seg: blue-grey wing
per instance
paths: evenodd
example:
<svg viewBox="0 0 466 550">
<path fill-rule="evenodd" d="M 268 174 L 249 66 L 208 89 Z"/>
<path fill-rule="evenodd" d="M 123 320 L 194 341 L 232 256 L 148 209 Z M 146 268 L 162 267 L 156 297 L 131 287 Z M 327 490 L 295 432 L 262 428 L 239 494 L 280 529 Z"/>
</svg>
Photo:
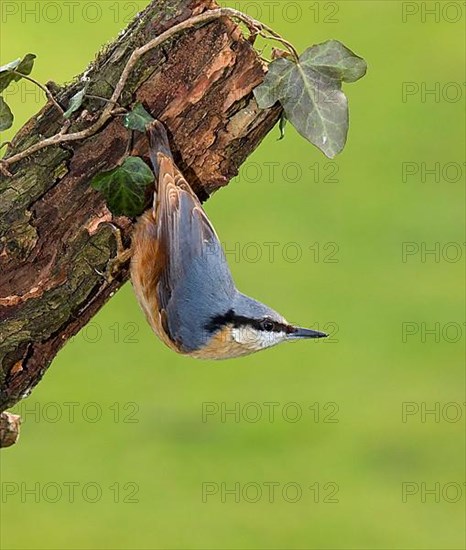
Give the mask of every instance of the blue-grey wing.
<svg viewBox="0 0 466 550">
<path fill-rule="evenodd" d="M 235 288 L 224 253 L 218 238 L 198 199 L 171 159 L 160 153 L 158 157 L 160 170 L 155 215 L 159 242 L 164 243 L 165 265 L 157 287 L 159 307 L 170 337 L 184 352 L 190 352 L 200 348 L 211 336 L 205 328 L 214 316 L 226 313 L 233 300 Z"/>
</svg>

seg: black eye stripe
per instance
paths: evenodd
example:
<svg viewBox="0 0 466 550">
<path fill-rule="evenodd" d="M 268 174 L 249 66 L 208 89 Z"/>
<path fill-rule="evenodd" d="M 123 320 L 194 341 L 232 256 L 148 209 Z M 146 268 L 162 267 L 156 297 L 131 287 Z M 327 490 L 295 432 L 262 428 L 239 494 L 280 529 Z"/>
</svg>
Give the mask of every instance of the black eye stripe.
<svg viewBox="0 0 466 550">
<path fill-rule="evenodd" d="M 232 323 L 234 324 L 235 315 L 233 310 L 229 310 L 226 314 L 213 317 L 205 326 L 205 329 L 212 333 L 220 329 L 226 325 Z"/>
<path fill-rule="evenodd" d="M 234 310 L 229 310 L 226 314 L 213 317 L 205 326 L 206 330 L 213 332 L 220 329 L 226 325 L 231 324 L 236 328 L 240 328 L 246 326 L 250 326 L 258 331 L 279 332 L 291 333 L 295 332 L 295 328 L 289 325 L 274 321 L 271 319 L 262 319 L 258 320 L 249 318 L 235 314 Z M 269 323 L 271 328 L 268 328 Z"/>
<path fill-rule="evenodd" d="M 270 332 L 281 332 L 290 333 L 295 331 L 294 327 L 279 322 L 268 320 L 265 322 L 269 323 L 269 321 L 272 325 L 272 329 L 271 327 Z"/>
</svg>

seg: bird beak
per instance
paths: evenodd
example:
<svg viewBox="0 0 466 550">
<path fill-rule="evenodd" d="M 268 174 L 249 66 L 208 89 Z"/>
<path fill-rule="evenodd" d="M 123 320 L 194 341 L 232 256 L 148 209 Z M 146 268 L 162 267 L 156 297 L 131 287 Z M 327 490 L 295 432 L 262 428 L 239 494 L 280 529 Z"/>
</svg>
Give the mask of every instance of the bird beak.
<svg viewBox="0 0 466 550">
<path fill-rule="evenodd" d="M 304 328 L 296 327 L 294 332 L 290 333 L 288 336 L 289 339 L 315 338 L 321 338 L 328 337 L 328 334 L 322 332 Z"/>
</svg>

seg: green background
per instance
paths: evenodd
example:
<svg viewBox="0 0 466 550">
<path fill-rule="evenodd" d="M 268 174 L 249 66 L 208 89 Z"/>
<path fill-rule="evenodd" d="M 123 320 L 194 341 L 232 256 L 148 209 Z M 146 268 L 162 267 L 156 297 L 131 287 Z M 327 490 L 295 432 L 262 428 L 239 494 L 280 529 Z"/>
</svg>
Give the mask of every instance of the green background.
<svg viewBox="0 0 466 550">
<path fill-rule="evenodd" d="M 285 141 L 278 142 L 276 128 L 249 159 L 238 178 L 208 201 L 206 209 L 228 251 L 231 268 L 239 288 L 282 312 L 291 321 L 323 329 L 339 329 L 330 341 L 291 343 L 250 357 L 220 363 L 195 361 L 170 352 L 150 333 L 128 283 L 60 353 L 33 395 L 15 408 L 25 419 L 19 444 L 1 452 L 1 544 L 4 549 L 259 548 L 465 548 L 464 403 L 464 125 L 464 3 L 359 1 L 325 2 L 262 2 L 230 2 L 264 21 L 293 42 L 299 50 L 334 37 L 368 60 L 368 76 L 345 89 L 350 101 L 351 125 L 347 147 L 333 163 L 288 127 Z M 1 64 L 31 51 L 38 55 L 33 75 L 40 81 L 66 82 L 82 71 L 104 42 L 110 41 L 145 2 L 81 2 L 71 23 L 65 2 L 4 2 L 2 7 Z M 1 137 L 7 140 L 44 102 L 24 84 L 5 95 L 15 114 L 15 127 Z M 402 243 L 413 243 L 420 251 L 402 261 Z M 403 181 L 402 163 L 417 165 L 419 172 Z M 403 83 L 415 83 L 420 92 L 402 99 Z M 435 17 L 422 11 L 436 6 L 455 5 Z M 438 163 L 439 176 L 421 177 L 422 162 L 430 170 Z M 204 403 L 215 403 L 219 413 L 202 418 Z M 403 402 L 420 411 L 402 420 Z M 439 95 L 421 96 L 423 86 L 433 90 L 437 83 Z M 409 483 L 413 493 L 403 500 L 402 483 Z M 240 414 L 221 417 L 220 411 L 236 407 Z M 72 481 L 78 483 L 74 500 L 66 491 Z M 206 482 L 219 492 L 202 497 Z M 420 253 L 438 246 L 440 257 Z M 417 333 L 403 337 L 403 322 Z M 17 15 L 7 15 L 6 5 L 19 7 Z M 271 420 L 266 403 L 277 403 Z M 264 243 L 278 243 L 272 256 Z M 25 491 L 38 487 L 38 501 Z M 274 497 L 269 499 L 269 483 L 276 483 Z M 403 8 L 418 12 L 403 19 Z M 55 4 L 64 8 L 57 22 Z M 421 414 L 437 406 L 438 415 Z M 68 402 L 76 403 L 72 419 Z M 298 406 L 302 417 L 292 422 Z M 296 486 L 303 491 L 294 503 Z M 438 334 L 422 334 L 423 326 Z M 437 487 L 437 495 L 423 492 Z M 227 492 L 237 487 L 239 496 Z"/>
</svg>

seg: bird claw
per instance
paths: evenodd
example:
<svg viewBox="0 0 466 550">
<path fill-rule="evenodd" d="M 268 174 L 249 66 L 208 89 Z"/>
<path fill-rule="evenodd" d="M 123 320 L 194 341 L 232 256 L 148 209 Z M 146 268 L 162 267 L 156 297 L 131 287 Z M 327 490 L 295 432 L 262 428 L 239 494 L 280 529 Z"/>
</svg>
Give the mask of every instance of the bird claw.
<svg viewBox="0 0 466 550">
<path fill-rule="evenodd" d="M 121 266 L 128 262 L 132 254 L 131 248 L 125 249 L 121 236 L 121 231 L 116 225 L 110 222 L 102 222 L 106 225 L 109 225 L 116 241 L 117 249 L 117 255 L 109 260 L 106 266 L 105 272 L 101 272 L 95 268 L 93 269 L 108 282 L 108 284 L 112 283 L 115 278 L 115 275 Z"/>
</svg>

